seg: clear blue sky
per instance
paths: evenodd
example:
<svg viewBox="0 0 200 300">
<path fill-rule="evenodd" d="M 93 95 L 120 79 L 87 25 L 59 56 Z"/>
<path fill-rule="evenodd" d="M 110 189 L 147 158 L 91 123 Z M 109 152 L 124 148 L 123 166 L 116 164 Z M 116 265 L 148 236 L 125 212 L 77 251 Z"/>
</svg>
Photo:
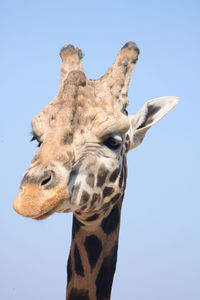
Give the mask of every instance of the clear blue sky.
<svg viewBox="0 0 200 300">
<path fill-rule="evenodd" d="M 139 300 L 200 300 L 200 222 L 199 213 L 200 209 L 199 174 L 200 141 L 199 137 L 200 85 L 199 75 L 200 69 L 200 1 L 143 1 L 49 1 L 13 1 L 5 0 L 0 3 L 1 61 L 0 76 L 1 90 L 0 144 L 1 154 L 1 201 L 0 220 L 1 226 L 0 267 L 0 300 L 19 300 L 64 299 L 66 276 L 65 270 L 71 238 L 71 215 L 57 214 L 44 221 L 38 222 L 21 217 L 12 210 L 12 203 L 17 193 L 20 181 L 36 150 L 36 145 L 30 142 L 30 120 L 56 95 L 59 84 L 60 59 L 58 55 L 60 48 L 69 43 L 80 46 L 85 54 L 84 65 L 87 76 L 93 78 L 101 76 L 112 63 L 117 53 L 126 41 L 133 40 L 140 46 L 141 54 L 130 83 L 129 96 L 130 102 L 129 111 L 134 114 L 148 99 L 168 95 L 180 96 L 180 104 L 148 132 L 142 145 L 128 154 L 129 173 L 127 189 L 123 207 L 117 270 L 114 282 L 112 300 L 130 299 Z"/>
</svg>

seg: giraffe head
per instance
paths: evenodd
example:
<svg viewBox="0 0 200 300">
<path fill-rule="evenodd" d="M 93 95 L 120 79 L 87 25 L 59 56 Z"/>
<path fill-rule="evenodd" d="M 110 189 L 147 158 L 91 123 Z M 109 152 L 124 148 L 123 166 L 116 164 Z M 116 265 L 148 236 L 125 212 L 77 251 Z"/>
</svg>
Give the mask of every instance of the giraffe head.
<svg viewBox="0 0 200 300">
<path fill-rule="evenodd" d="M 178 101 L 176 97 L 165 97 L 148 101 L 136 115 L 129 115 L 126 109 L 128 102 L 128 89 L 131 73 L 138 58 L 139 50 L 136 44 L 128 41 L 120 51 L 114 63 L 108 70 L 105 75 L 97 80 L 91 80 L 86 78 L 81 62 L 83 55 L 80 49 L 71 45 L 65 46 L 61 49 L 60 55 L 62 59 L 60 88 L 56 98 L 41 111 L 32 121 L 33 139 L 37 140 L 40 146 L 21 182 L 19 193 L 14 202 L 14 208 L 19 214 L 36 219 L 42 219 L 56 212 L 63 212 L 92 213 L 110 207 L 123 196 L 126 179 L 126 155 L 128 151 L 141 143 L 148 129 L 159 120 L 176 105 Z"/>
</svg>

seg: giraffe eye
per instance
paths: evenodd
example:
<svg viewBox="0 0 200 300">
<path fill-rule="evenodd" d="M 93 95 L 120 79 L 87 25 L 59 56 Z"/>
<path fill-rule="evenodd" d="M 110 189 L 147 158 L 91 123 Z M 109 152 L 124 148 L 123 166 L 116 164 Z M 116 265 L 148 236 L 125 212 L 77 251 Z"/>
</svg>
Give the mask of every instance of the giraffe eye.
<svg viewBox="0 0 200 300">
<path fill-rule="evenodd" d="M 120 135 L 114 134 L 116 135 L 111 136 L 107 139 L 104 141 L 104 145 L 113 150 L 115 150 L 119 148 L 121 146 L 122 142 L 122 137 Z"/>
</svg>

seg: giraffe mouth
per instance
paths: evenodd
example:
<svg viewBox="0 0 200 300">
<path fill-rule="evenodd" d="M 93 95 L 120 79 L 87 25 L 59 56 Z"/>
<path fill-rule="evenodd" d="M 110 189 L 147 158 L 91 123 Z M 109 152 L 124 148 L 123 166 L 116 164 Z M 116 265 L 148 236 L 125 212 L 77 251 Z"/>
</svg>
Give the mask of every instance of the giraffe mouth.
<svg viewBox="0 0 200 300">
<path fill-rule="evenodd" d="M 56 212 L 57 209 L 60 204 L 56 206 L 43 214 L 36 217 L 31 217 L 36 220 L 41 220 L 45 219 L 51 215 L 55 212 Z"/>
</svg>

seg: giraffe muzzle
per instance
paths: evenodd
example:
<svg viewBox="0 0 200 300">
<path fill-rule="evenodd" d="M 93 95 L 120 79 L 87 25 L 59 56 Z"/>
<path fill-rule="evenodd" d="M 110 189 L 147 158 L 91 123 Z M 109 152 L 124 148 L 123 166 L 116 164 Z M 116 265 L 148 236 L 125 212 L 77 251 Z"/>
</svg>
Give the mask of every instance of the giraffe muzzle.
<svg viewBox="0 0 200 300">
<path fill-rule="evenodd" d="M 53 170 L 46 170 L 37 178 L 26 174 L 22 180 L 19 192 L 15 200 L 14 199 L 13 207 L 16 212 L 25 217 L 37 219 L 43 219 L 53 214 L 65 200 L 69 199 L 69 191 L 66 182 L 63 178 L 60 179 Z"/>
</svg>

